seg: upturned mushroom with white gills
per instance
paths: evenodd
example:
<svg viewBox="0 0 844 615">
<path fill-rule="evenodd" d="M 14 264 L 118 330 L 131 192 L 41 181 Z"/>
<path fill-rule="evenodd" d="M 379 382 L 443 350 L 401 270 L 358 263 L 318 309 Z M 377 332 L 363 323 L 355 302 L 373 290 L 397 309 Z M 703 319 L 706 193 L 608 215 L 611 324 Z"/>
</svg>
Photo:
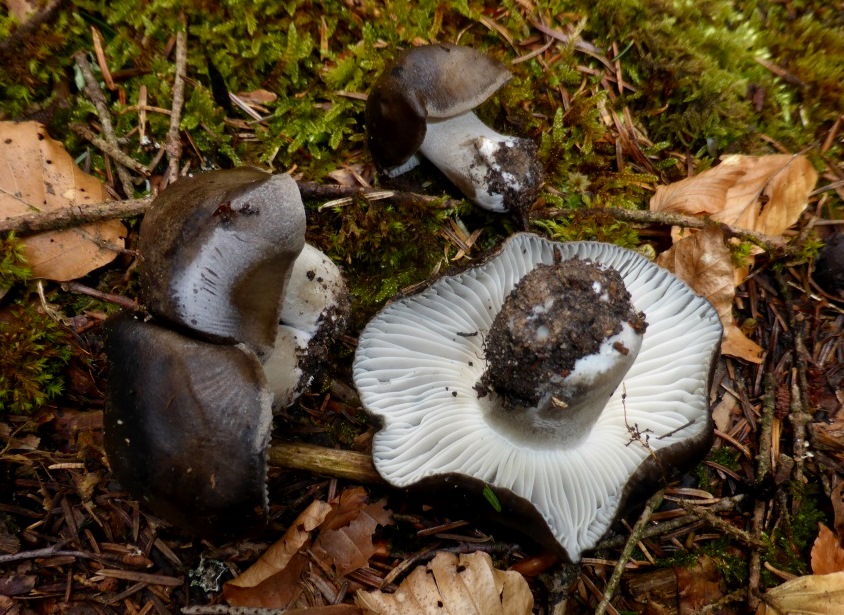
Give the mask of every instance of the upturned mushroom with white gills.
<svg viewBox="0 0 844 615">
<path fill-rule="evenodd" d="M 120 314 L 106 322 L 109 381 L 105 418 L 105 448 L 118 481 L 155 513 L 196 534 L 234 534 L 265 519 L 267 504 L 265 485 L 272 408 L 293 403 L 311 381 L 317 363 L 326 355 L 325 345 L 345 326 L 349 299 L 339 269 L 317 249 L 305 244 L 304 208 L 295 182 L 287 175 L 271 175 L 254 168 L 209 172 L 180 181 L 157 198 L 141 227 L 142 283 L 151 318 Z"/>
<path fill-rule="evenodd" d="M 450 500 L 468 494 L 492 500 L 502 522 L 513 524 L 573 562 L 594 547 L 629 500 L 656 488 L 671 470 L 690 467 L 707 452 L 713 433 L 707 390 L 723 332 L 716 310 L 683 282 L 635 252 L 609 244 L 590 242 L 555 243 L 531 234 L 517 234 L 484 262 L 456 275 L 435 280 L 427 289 L 389 304 L 366 327 L 359 338 L 352 374 L 364 407 L 383 423 L 373 442 L 373 462 L 381 476 L 396 487 L 433 488 Z"/>
<path fill-rule="evenodd" d="M 417 153 L 431 161 L 470 199 L 483 208 L 497 212 L 511 211 L 523 215 L 532 203 L 542 179 L 542 170 L 537 160 L 535 143 L 527 139 L 499 134 L 479 120 L 473 111 L 513 77 L 502 63 L 473 49 L 449 44 L 436 44 L 412 48 L 400 54 L 383 72 L 374 85 L 368 97 L 365 112 L 369 147 L 376 165 L 389 177 L 396 177 L 419 164 Z"/>
</svg>

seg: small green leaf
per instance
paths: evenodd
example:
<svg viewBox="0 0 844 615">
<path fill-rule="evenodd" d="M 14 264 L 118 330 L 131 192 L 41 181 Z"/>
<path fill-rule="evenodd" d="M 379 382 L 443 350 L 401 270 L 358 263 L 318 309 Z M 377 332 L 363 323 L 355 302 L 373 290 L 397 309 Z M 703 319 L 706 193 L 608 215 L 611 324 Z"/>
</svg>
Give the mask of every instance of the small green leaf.
<svg viewBox="0 0 844 615">
<path fill-rule="evenodd" d="M 492 507 L 495 511 L 500 513 L 502 509 L 501 505 L 497 497 L 489 485 L 484 485 L 483 495 L 484 497 Z"/>
</svg>

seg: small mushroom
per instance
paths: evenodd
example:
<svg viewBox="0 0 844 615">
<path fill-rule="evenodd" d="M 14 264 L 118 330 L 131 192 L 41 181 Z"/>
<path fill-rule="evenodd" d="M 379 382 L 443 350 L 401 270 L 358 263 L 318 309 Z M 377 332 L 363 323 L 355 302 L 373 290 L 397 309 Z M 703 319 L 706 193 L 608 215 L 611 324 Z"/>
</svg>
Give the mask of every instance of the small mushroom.
<svg viewBox="0 0 844 615">
<path fill-rule="evenodd" d="M 295 183 L 288 175 L 277 176 L 247 168 L 207 173 L 180 181 L 157 198 L 141 227 L 142 293 L 152 315 L 147 320 L 123 314 L 110 318 L 106 325 L 109 383 L 105 416 L 105 448 L 117 480 L 155 513 L 189 531 L 202 534 L 234 533 L 265 519 L 267 504 L 265 489 L 267 450 L 274 406 L 290 405 L 309 383 L 315 365 L 325 354 L 325 345 L 345 325 L 348 303 L 340 271 L 321 252 L 305 244 L 304 208 Z"/>
<path fill-rule="evenodd" d="M 262 357 L 273 348 L 284 290 L 295 260 L 304 246 L 305 214 L 298 188 L 290 176 L 269 174 L 254 168 L 242 168 L 204 173 L 178 181 L 156 198 L 141 227 L 139 247 L 143 260 L 141 271 L 142 292 L 146 305 L 155 316 L 192 331 L 201 338 L 222 343 L 245 343 Z"/>
<path fill-rule="evenodd" d="M 603 536 L 628 499 L 655 487 L 671 469 L 688 467 L 706 453 L 713 434 L 707 395 L 712 366 L 719 348 L 722 330 L 716 311 L 684 283 L 635 252 L 612 245 L 590 242 L 555 243 L 531 234 L 517 234 L 485 262 L 454 276 L 441 278 L 420 293 L 391 302 L 366 327 L 360 336 L 352 373 L 364 407 L 383 422 L 373 441 L 373 464 L 385 480 L 398 487 L 433 487 L 453 501 L 463 494 L 493 495 L 503 518 L 575 562 Z"/>
<path fill-rule="evenodd" d="M 536 157 L 536 147 L 531 140 L 498 134 L 478 119 L 472 111 L 512 78 L 502 63 L 470 48 L 447 44 L 414 47 L 399 55 L 384 71 L 373 86 L 367 101 L 365 114 L 370 150 L 376 165 L 390 177 L 397 176 L 418 165 L 417 152 L 432 162 L 470 199 L 485 209 L 498 212 L 512 211 L 523 215 L 532 202 L 542 178 L 542 172 Z"/>
</svg>

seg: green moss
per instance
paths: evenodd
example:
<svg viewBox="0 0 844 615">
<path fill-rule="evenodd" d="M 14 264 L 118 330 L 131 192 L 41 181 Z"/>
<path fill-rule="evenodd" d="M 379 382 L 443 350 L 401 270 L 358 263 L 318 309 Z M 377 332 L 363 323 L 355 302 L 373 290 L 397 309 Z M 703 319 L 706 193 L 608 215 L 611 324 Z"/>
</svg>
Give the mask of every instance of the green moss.
<svg viewBox="0 0 844 615">
<path fill-rule="evenodd" d="M 613 243 L 623 247 L 634 249 L 639 245 L 639 239 L 637 231 L 629 225 L 619 221 L 607 214 L 596 210 L 591 210 L 587 212 L 576 211 L 571 217 L 566 218 L 562 217 L 548 220 L 534 220 L 534 225 L 542 229 L 553 239 L 559 241 L 574 241 L 589 240 Z"/>
<path fill-rule="evenodd" d="M 0 238 L 0 289 L 7 289 L 17 282 L 26 282 L 31 276 L 31 270 L 28 268 L 22 243 L 15 237 L 14 233 L 10 233 L 4 238 Z"/>
<path fill-rule="evenodd" d="M 15 414 L 27 414 L 61 393 L 64 384 L 63 371 L 71 356 L 70 339 L 66 331 L 52 319 L 36 311 L 33 306 L 19 304 L 10 310 L 9 317 L 0 321 L 0 410 Z"/>
</svg>

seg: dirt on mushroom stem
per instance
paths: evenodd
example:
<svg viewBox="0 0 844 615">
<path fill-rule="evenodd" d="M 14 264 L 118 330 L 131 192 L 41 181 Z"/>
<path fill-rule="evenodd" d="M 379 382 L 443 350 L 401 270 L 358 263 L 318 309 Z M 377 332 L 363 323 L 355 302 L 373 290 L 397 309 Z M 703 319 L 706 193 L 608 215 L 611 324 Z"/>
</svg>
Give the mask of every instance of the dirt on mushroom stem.
<svg viewBox="0 0 844 615">
<path fill-rule="evenodd" d="M 587 261 L 573 259 L 552 265 L 539 265 L 519 282 L 510 294 L 495 319 L 484 348 L 489 367 L 476 388 L 480 396 L 494 390 L 509 409 L 536 406 L 550 389 L 562 408 L 567 407 L 566 394 L 551 382 L 562 378 L 563 384 L 579 359 L 596 354 L 604 341 L 622 331 L 622 323 L 626 322 L 641 337 L 647 326 L 644 315 L 636 312 L 631 303 L 630 296 L 618 272 L 610 268 L 601 268 Z M 631 351 L 617 341 L 614 350 L 623 356 Z"/>
</svg>

